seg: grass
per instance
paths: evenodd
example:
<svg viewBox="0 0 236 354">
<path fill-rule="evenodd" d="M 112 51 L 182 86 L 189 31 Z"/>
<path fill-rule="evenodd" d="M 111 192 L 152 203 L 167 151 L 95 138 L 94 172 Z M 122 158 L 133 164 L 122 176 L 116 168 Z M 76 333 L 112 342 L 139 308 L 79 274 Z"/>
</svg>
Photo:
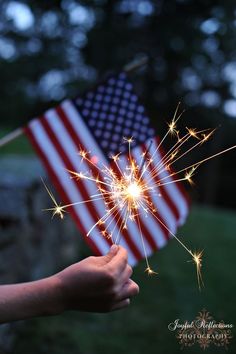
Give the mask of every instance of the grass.
<svg viewBox="0 0 236 354">
<path fill-rule="evenodd" d="M 167 325 L 179 317 L 181 322 L 194 320 L 201 309 L 206 308 L 213 316 L 217 322 L 221 320 L 236 325 L 236 308 L 235 304 L 236 282 L 236 260 L 235 256 L 236 242 L 235 232 L 236 228 L 236 213 L 194 206 L 188 221 L 180 231 L 182 238 L 191 248 L 204 249 L 204 255 L 203 274 L 205 287 L 200 293 L 197 286 L 194 264 L 188 263 L 189 256 L 173 239 L 168 246 L 153 256 L 150 260 L 151 265 L 157 269 L 159 275 L 148 278 L 144 271 L 145 266 L 142 262 L 135 269 L 133 278 L 140 286 L 140 295 L 133 300 L 132 304 L 128 309 L 110 314 L 66 313 L 58 317 L 40 318 L 27 321 L 18 334 L 13 354 L 29 353 L 72 354 L 104 354 L 108 353 L 119 354 L 123 353 L 136 354 L 146 353 L 150 354 L 197 353 L 224 353 L 226 349 L 213 346 L 204 351 L 197 346 L 181 350 L 174 333 L 169 331 Z M 236 349 L 234 337 L 229 346 L 228 353 L 235 353 Z"/>
</svg>

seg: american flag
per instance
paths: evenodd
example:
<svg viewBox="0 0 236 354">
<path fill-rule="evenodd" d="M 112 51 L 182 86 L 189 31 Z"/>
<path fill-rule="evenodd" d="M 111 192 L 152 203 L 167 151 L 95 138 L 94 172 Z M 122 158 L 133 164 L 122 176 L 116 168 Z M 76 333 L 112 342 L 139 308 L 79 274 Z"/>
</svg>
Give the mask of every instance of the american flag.
<svg viewBox="0 0 236 354">
<path fill-rule="evenodd" d="M 57 107 L 49 110 L 40 117 L 33 119 L 25 128 L 25 132 L 29 138 L 43 162 L 60 196 L 65 204 L 71 204 L 90 199 L 90 196 L 97 193 L 97 185 L 92 181 L 71 179 L 68 171 L 87 172 L 90 168 L 86 161 L 82 164 L 78 151 L 82 149 L 90 152 L 90 158 L 98 164 L 110 165 L 109 155 L 121 152 L 123 157 L 119 160 L 120 168 L 123 169 L 127 156 L 127 144 L 123 144 L 123 137 L 133 137 L 134 141 L 131 152 L 136 161 L 140 161 L 143 151 L 150 146 L 150 138 L 152 142 L 150 154 L 157 148 L 158 140 L 147 116 L 144 107 L 139 101 L 137 96 L 133 90 L 133 85 L 128 81 L 125 72 L 110 77 L 91 90 L 73 100 L 65 100 Z M 186 195 L 180 184 L 174 183 L 159 187 L 162 198 L 153 197 L 152 201 L 157 211 L 158 217 L 161 223 L 151 215 L 145 218 L 141 218 L 141 223 L 147 255 L 151 255 L 154 251 L 163 247 L 170 238 L 168 231 L 163 227 L 163 223 L 175 234 L 177 227 L 184 223 L 189 209 Z M 94 200 L 94 202 L 75 205 L 70 208 L 71 215 L 87 243 L 97 255 L 104 255 L 109 249 L 112 241 L 101 236 L 100 225 L 96 226 L 89 237 L 85 235 L 104 213 L 106 208 L 103 200 Z M 138 261 L 144 257 L 144 252 L 139 236 L 139 229 L 133 221 L 127 230 L 123 230 L 120 244 L 126 248 L 128 252 L 130 264 L 134 265 Z M 157 151 L 153 165 L 158 165 L 162 158 L 162 151 Z M 158 177 L 163 177 L 169 174 L 164 169 Z"/>
</svg>

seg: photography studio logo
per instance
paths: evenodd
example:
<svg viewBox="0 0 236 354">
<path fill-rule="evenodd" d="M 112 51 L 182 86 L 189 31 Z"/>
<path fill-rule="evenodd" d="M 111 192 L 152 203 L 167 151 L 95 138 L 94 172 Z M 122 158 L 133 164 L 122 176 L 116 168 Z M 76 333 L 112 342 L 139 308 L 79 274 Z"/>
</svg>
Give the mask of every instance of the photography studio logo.
<svg viewBox="0 0 236 354">
<path fill-rule="evenodd" d="M 181 345 L 181 349 L 192 346 L 197 345 L 204 350 L 212 346 L 222 347 L 227 349 L 231 339 L 233 338 L 232 332 L 233 324 L 229 323 L 226 323 L 222 320 L 218 322 L 211 316 L 209 312 L 204 309 L 199 312 L 196 318 L 190 322 L 186 320 L 182 322 L 180 319 L 176 319 L 167 326 L 169 330 L 176 333 L 176 337 Z"/>
</svg>

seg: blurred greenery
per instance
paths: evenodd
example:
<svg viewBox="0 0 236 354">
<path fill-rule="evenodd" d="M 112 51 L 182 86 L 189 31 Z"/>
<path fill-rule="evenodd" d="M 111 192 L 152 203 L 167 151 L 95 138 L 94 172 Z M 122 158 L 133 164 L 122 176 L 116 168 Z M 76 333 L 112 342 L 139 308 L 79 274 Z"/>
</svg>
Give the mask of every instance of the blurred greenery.
<svg viewBox="0 0 236 354">
<path fill-rule="evenodd" d="M 205 287 L 199 292 L 196 280 L 194 264 L 186 262 L 190 259 L 185 251 L 173 239 L 166 247 L 151 258 L 149 263 L 159 272 L 158 276 L 148 277 L 144 272 L 145 266 L 142 262 L 135 269 L 133 278 L 140 286 L 140 294 L 133 301 L 130 307 L 123 311 L 107 314 L 67 313 L 57 317 L 33 319 L 29 321 L 19 330 L 13 354 L 34 352 L 36 354 L 46 353 L 97 354 L 112 353 L 116 354 L 126 352 L 132 354 L 147 353 L 151 354 L 164 353 L 222 353 L 226 350 L 212 346 L 204 351 L 196 346 L 182 351 L 174 333 L 167 329 L 168 324 L 178 318 L 183 322 L 187 319 L 190 323 L 203 308 L 210 312 L 217 322 L 221 320 L 235 325 L 236 321 L 235 292 L 236 292 L 235 255 L 236 240 L 235 236 L 236 222 L 235 213 L 227 211 L 194 206 L 186 224 L 180 231 L 181 237 L 191 248 L 204 249 L 203 272 Z M 229 346 L 228 354 L 235 353 L 236 346 L 234 337 Z"/>
</svg>

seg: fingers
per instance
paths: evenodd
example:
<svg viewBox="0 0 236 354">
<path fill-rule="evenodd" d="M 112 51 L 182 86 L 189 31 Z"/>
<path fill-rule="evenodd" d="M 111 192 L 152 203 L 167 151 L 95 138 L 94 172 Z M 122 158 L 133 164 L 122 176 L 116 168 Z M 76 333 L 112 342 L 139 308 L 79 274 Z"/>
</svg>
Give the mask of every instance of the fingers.
<svg viewBox="0 0 236 354">
<path fill-rule="evenodd" d="M 109 273 L 113 280 L 112 288 L 113 298 L 113 304 L 110 310 L 117 310 L 126 307 L 130 304 L 130 298 L 131 298 L 139 293 L 139 288 L 137 284 L 133 281 L 130 278 L 133 272 L 131 267 L 128 263 L 128 258 L 127 251 L 123 247 L 119 246 L 112 246 L 109 252 L 106 256 L 106 266 Z"/>
<path fill-rule="evenodd" d="M 130 280 L 125 284 L 125 285 L 118 296 L 117 299 L 116 303 L 112 306 L 111 310 L 113 311 L 121 309 L 126 307 L 130 305 L 130 298 L 138 294 L 139 290 L 139 288 L 137 284 L 134 281 Z"/>
<path fill-rule="evenodd" d="M 133 271 L 130 265 L 128 264 L 127 264 L 124 270 L 120 275 L 119 280 L 119 284 L 121 284 L 121 288 L 123 287 L 126 282 L 127 284 L 127 282 L 132 275 L 133 273 Z"/>
<path fill-rule="evenodd" d="M 118 250 L 116 254 L 110 259 L 109 264 L 109 268 L 115 270 L 118 277 L 123 271 L 124 271 L 127 265 L 128 260 L 128 256 L 127 252 L 123 247 L 119 246 L 117 246 L 118 248 Z"/>
<path fill-rule="evenodd" d="M 117 299 L 119 302 L 137 295 L 139 292 L 139 287 L 133 280 L 129 279 L 120 291 L 118 295 L 117 294 Z"/>
</svg>

